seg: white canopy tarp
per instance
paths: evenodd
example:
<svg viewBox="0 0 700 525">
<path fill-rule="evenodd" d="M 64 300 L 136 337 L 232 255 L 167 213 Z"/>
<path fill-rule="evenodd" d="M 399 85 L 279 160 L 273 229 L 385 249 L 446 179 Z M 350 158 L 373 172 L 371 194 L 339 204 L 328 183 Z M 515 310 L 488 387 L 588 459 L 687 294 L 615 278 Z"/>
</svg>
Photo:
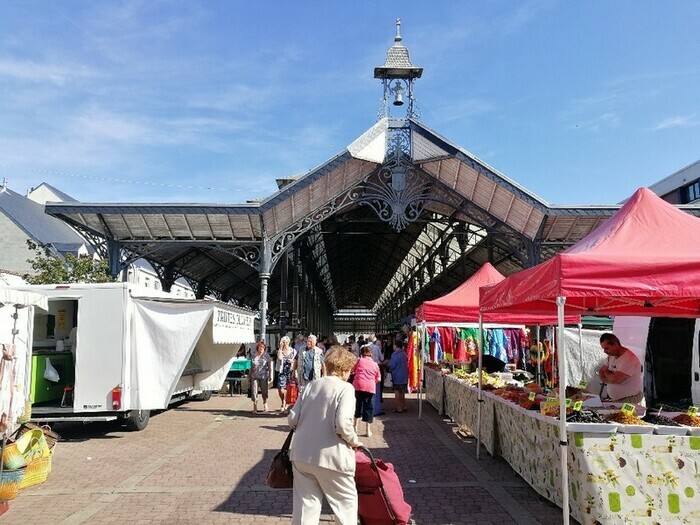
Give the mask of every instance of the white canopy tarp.
<svg viewBox="0 0 700 525">
<path fill-rule="evenodd" d="M 150 410 L 166 408 L 173 391 L 186 366 L 194 348 L 213 312 L 213 306 L 205 303 L 170 303 L 136 299 L 133 303 L 134 312 L 132 316 L 131 337 L 131 372 L 130 391 L 131 405 Z"/>
<path fill-rule="evenodd" d="M 167 407 L 170 399 L 194 352 L 199 369 L 194 375 L 194 387 L 199 390 L 220 390 L 237 351 L 236 344 L 254 342 L 253 314 L 226 309 L 211 302 L 175 302 L 134 298 L 131 331 L 131 358 L 130 405 L 151 410 Z"/>
<path fill-rule="evenodd" d="M 48 312 L 48 300 L 46 296 L 42 294 L 32 292 L 16 290 L 11 288 L 0 286 L 0 303 L 4 305 L 15 305 L 19 307 L 30 306 L 36 306 Z"/>
</svg>

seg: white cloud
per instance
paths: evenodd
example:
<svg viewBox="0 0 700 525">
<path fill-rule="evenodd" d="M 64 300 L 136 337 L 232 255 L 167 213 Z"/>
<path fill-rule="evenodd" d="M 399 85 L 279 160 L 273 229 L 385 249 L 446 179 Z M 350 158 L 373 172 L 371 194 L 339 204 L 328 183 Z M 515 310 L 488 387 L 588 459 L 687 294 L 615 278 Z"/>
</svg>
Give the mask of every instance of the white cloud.
<svg viewBox="0 0 700 525">
<path fill-rule="evenodd" d="M 669 117 L 663 120 L 656 125 L 653 129 L 656 130 L 662 130 L 681 127 L 691 127 L 700 126 L 700 119 L 696 118 L 696 115 L 692 114 L 690 115 L 681 116 L 681 115 Z"/>
<path fill-rule="evenodd" d="M 28 60 L 22 60 L 0 59 L 0 77 L 7 77 L 14 80 L 21 81 L 27 81 L 37 83 L 49 83 L 59 86 L 63 86 L 74 80 L 82 78 L 93 77 L 97 76 L 95 71 L 83 65 L 62 63 L 61 65 L 45 62 L 40 62 Z"/>
</svg>

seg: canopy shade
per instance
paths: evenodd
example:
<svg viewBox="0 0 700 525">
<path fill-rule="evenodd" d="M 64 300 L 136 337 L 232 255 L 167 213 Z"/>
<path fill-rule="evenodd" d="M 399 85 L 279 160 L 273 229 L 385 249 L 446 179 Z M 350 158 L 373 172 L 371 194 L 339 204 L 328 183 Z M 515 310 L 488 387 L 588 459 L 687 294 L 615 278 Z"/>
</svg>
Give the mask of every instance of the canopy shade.
<svg viewBox="0 0 700 525">
<path fill-rule="evenodd" d="M 425 302 L 416 309 L 416 322 L 439 323 L 449 322 L 464 323 L 477 323 L 479 319 L 479 291 L 481 287 L 494 285 L 506 279 L 497 269 L 487 262 L 466 281 L 451 292 L 434 300 Z M 545 316 L 535 316 L 528 314 L 515 314 L 496 312 L 484 314 L 483 319 L 484 323 L 541 324 L 556 324 L 556 317 L 551 315 Z M 569 317 L 566 321 L 570 323 L 578 323 L 578 317 Z"/>
<path fill-rule="evenodd" d="M 690 215 L 663 200 L 646 188 L 640 188 L 615 214 L 598 228 L 567 250 L 536 266 L 514 274 L 492 287 L 481 289 L 481 312 L 507 311 L 514 313 L 550 313 L 556 310 L 556 297 L 566 297 L 565 308 L 566 313 L 628 315 L 671 317 L 700 317 L 700 219 Z"/>
<path fill-rule="evenodd" d="M 48 310 L 48 301 L 46 296 L 38 293 L 17 290 L 5 287 L 0 287 L 0 305 L 5 305 L 30 306 L 34 305 L 46 311 Z"/>
</svg>

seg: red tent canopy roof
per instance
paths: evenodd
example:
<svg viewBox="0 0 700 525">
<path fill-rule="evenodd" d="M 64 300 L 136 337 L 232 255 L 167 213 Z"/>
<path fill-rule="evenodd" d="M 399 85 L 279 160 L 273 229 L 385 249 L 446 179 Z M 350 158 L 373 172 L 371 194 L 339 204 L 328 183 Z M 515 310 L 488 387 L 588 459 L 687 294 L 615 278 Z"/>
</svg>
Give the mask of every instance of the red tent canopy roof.
<svg viewBox="0 0 700 525">
<path fill-rule="evenodd" d="M 646 188 L 641 188 L 608 220 L 573 246 L 541 264 L 514 274 L 481 293 L 481 308 L 483 312 L 539 313 L 553 313 L 556 309 L 556 297 L 566 297 L 565 309 L 567 313 L 684 317 L 700 317 L 700 219 L 690 215 L 663 200 Z"/>
<path fill-rule="evenodd" d="M 434 300 L 425 302 L 416 309 L 416 322 L 426 321 L 428 323 L 477 323 L 479 319 L 479 291 L 481 287 L 494 285 L 502 281 L 506 278 L 493 266 L 487 262 L 465 282 L 449 293 Z M 537 323 L 544 324 L 556 323 L 556 318 L 550 315 L 544 317 L 540 316 L 496 313 L 488 313 L 484 315 L 483 322 L 490 323 L 529 324 Z M 568 318 L 566 322 L 577 323 L 579 318 Z"/>
</svg>

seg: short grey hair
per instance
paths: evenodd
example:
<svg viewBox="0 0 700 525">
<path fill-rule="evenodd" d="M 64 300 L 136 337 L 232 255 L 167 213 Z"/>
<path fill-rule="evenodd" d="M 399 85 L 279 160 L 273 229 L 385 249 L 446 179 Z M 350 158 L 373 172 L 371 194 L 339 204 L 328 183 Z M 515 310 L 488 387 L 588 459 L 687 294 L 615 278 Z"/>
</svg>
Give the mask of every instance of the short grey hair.
<svg viewBox="0 0 700 525">
<path fill-rule="evenodd" d="M 313 334 L 310 334 L 307 338 L 307 340 L 313 340 L 314 344 L 317 342 L 317 336 Z"/>
</svg>

